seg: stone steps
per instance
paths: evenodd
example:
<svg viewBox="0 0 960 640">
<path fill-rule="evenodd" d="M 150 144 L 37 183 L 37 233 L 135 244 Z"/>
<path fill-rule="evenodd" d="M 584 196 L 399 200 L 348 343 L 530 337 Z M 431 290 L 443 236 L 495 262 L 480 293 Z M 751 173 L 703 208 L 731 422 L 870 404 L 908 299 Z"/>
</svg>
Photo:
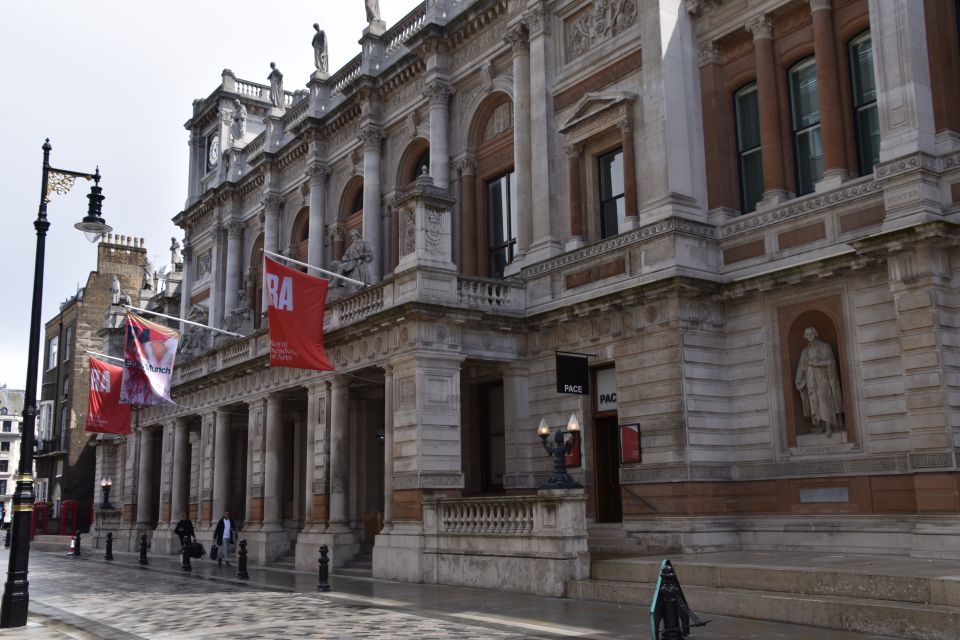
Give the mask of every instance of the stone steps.
<svg viewBox="0 0 960 640">
<path fill-rule="evenodd" d="M 342 566 L 332 571 L 335 574 L 356 577 L 372 577 L 372 553 L 362 553 L 349 560 Z"/>
<path fill-rule="evenodd" d="M 663 552 L 659 545 L 652 545 L 640 538 L 636 538 L 619 523 L 588 524 L 588 548 L 591 553 L 609 555 L 646 555 Z"/>
<path fill-rule="evenodd" d="M 955 640 L 960 637 L 960 575 L 908 575 L 880 570 L 858 571 L 826 567 L 774 566 L 767 564 L 737 564 L 708 561 L 709 553 L 694 562 L 673 562 L 674 566 L 690 607 L 702 618 L 707 614 L 741 617 L 912 639 Z M 569 598 L 648 606 L 660 565 L 659 558 L 625 558 L 592 562 L 590 579 L 567 583 L 567 594 Z"/>
</svg>

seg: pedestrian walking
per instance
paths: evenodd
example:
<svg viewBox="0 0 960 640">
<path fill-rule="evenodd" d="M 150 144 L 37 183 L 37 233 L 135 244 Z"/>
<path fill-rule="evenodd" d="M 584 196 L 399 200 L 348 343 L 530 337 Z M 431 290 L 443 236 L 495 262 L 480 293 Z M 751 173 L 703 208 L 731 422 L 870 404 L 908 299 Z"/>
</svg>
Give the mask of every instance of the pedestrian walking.
<svg viewBox="0 0 960 640">
<path fill-rule="evenodd" d="M 192 522 L 188 517 L 186 513 L 180 513 L 180 519 L 174 530 L 175 535 L 177 535 L 179 539 L 181 547 L 184 545 L 186 538 L 189 538 L 192 542 L 195 538 L 195 531 Z"/>
<path fill-rule="evenodd" d="M 219 566 L 224 562 L 229 566 L 229 561 L 231 544 L 238 538 L 238 529 L 233 521 L 230 517 L 229 511 L 225 511 L 222 518 L 218 522 L 214 534 L 214 540 L 220 549 L 217 558 Z"/>
</svg>

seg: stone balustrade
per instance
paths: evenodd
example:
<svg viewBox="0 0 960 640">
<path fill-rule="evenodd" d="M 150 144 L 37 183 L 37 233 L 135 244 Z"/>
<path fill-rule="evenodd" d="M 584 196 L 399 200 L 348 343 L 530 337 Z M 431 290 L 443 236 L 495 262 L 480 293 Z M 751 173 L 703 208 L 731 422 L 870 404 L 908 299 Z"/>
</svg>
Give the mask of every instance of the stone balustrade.
<svg viewBox="0 0 960 640">
<path fill-rule="evenodd" d="M 360 72 L 362 64 L 362 55 L 357 55 L 340 70 L 330 78 L 330 83 L 333 87 L 332 94 L 339 94 L 343 92 L 344 88 L 358 76 Z"/>
<path fill-rule="evenodd" d="M 401 48 L 408 38 L 418 31 L 424 25 L 426 18 L 426 2 L 419 5 L 415 8 L 385 33 L 384 38 L 387 44 L 385 50 L 385 54 L 389 56 Z"/>
<path fill-rule="evenodd" d="M 471 309 L 484 311 L 490 313 L 522 313 L 524 308 L 523 291 L 523 285 L 518 283 L 509 283 L 503 280 L 469 277 L 458 278 L 458 299 L 459 303 Z"/>
</svg>

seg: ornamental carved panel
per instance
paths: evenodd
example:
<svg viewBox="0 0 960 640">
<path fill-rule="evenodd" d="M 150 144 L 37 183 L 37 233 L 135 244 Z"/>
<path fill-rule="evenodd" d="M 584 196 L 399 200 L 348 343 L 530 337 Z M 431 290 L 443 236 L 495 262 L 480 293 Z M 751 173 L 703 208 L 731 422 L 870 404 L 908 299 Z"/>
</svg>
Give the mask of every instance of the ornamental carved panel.
<svg viewBox="0 0 960 640">
<path fill-rule="evenodd" d="M 585 9 L 564 23 L 564 37 L 567 53 L 566 60 L 572 60 L 585 54 L 599 44 L 613 38 L 626 30 L 637 22 L 638 9 L 636 0 L 596 0 L 591 7 Z"/>
</svg>

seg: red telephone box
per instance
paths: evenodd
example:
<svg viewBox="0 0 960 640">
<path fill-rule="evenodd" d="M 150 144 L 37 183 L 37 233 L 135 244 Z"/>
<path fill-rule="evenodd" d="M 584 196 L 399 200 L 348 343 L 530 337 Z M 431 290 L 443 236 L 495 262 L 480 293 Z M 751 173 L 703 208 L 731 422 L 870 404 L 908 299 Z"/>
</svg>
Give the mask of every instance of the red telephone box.
<svg viewBox="0 0 960 640">
<path fill-rule="evenodd" d="M 72 535 L 76 533 L 78 525 L 79 508 L 78 501 L 71 499 L 62 501 L 60 511 L 60 535 Z"/>
<path fill-rule="evenodd" d="M 35 503 L 32 512 L 30 536 L 33 540 L 38 532 L 42 535 L 46 533 L 46 528 L 49 515 L 48 506 L 46 502 L 41 501 Z"/>
</svg>

